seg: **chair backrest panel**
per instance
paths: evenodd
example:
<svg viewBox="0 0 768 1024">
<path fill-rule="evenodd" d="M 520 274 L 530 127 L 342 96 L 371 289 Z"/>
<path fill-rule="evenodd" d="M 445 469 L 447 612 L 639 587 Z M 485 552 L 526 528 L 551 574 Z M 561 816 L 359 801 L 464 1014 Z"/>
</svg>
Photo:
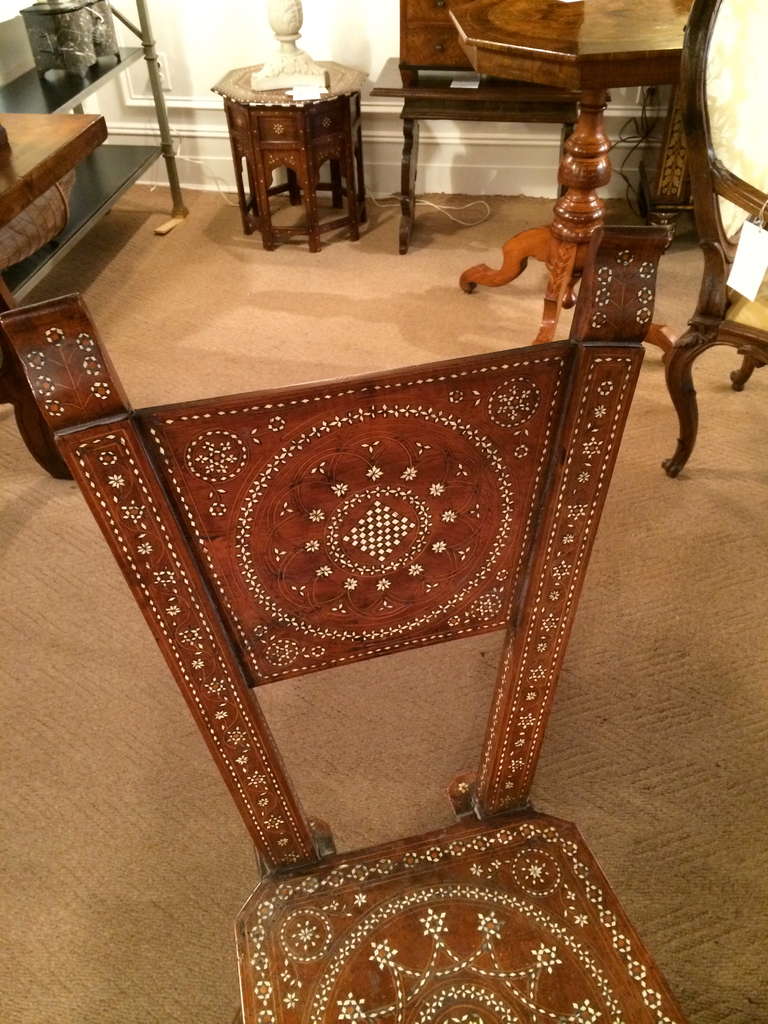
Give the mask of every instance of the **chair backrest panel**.
<svg viewBox="0 0 768 1024">
<path fill-rule="evenodd" d="M 541 487 L 552 458 L 573 347 L 563 343 L 370 376 L 331 386 L 321 384 L 140 413 L 149 448 L 196 548 L 210 584 L 217 594 L 256 684 L 406 648 L 505 627 L 513 611 L 517 582 L 524 567 Z"/>
<path fill-rule="evenodd" d="M 507 628 L 479 771 L 454 781 L 454 804 L 486 816 L 525 805 L 584 575 L 642 358 L 640 339 L 652 314 L 654 282 L 665 232 L 608 229 L 593 236 L 569 342 L 553 343 L 354 379 L 132 412 L 81 300 L 70 297 L 2 315 L 3 347 L 15 376 L 29 387 L 124 574 L 266 865 L 285 866 L 316 860 L 330 849 L 326 832 L 306 817 L 294 793 L 250 684 L 493 628 Z"/>
</svg>

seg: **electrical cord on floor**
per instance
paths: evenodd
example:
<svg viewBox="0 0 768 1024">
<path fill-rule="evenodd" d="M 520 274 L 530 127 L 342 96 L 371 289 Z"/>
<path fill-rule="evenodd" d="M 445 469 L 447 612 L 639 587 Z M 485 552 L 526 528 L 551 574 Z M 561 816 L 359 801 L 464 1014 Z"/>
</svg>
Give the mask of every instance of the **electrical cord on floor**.
<svg viewBox="0 0 768 1024">
<path fill-rule="evenodd" d="M 652 99 L 656 97 L 656 87 L 645 87 L 643 91 L 643 96 L 640 114 L 627 119 L 622 126 L 615 140 L 609 150 L 613 150 L 618 144 L 631 144 L 630 148 L 625 155 L 616 171 L 624 181 L 626 186 L 626 200 L 633 213 L 638 217 L 642 217 L 638 202 L 639 196 L 637 186 L 633 184 L 625 169 L 628 162 L 642 145 L 646 143 L 653 135 L 659 120 L 659 114 L 649 115 L 648 110 Z"/>
<path fill-rule="evenodd" d="M 472 227 L 483 223 L 491 217 L 491 206 L 484 200 L 480 199 L 469 202 L 460 206 L 444 206 L 425 199 L 416 199 L 416 205 L 427 206 L 434 208 L 458 224 L 465 227 Z M 462 211 L 478 205 L 486 210 L 480 218 L 472 221 L 467 221 L 453 215 L 452 211 Z M 400 206 L 400 200 L 384 203 L 370 193 L 367 197 L 376 206 L 383 209 L 390 208 L 396 208 Z"/>
<path fill-rule="evenodd" d="M 226 204 L 233 207 L 238 207 L 240 203 L 231 201 L 228 197 L 227 191 L 231 194 L 235 191 L 228 187 L 225 181 L 209 171 L 203 176 L 208 178 L 214 182 L 221 197 Z M 203 158 L 187 156 L 181 154 L 183 137 L 180 135 L 171 137 L 175 139 L 177 146 L 174 152 L 174 159 L 193 164 L 207 166 L 209 162 Z M 158 186 L 157 182 L 150 186 L 150 191 L 154 191 Z"/>
</svg>

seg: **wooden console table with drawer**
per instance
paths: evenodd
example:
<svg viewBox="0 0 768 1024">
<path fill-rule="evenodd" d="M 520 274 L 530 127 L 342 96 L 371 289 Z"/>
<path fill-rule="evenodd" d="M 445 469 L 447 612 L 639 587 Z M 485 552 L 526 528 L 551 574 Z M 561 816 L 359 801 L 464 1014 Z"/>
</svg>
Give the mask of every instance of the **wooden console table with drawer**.
<svg viewBox="0 0 768 1024">
<path fill-rule="evenodd" d="M 400 57 L 387 62 L 373 91 L 372 96 L 401 98 L 404 141 L 401 176 L 401 218 L 399 238 L 399 253 L 407 254 L 413 230 L 415 213 L 415 186 L 418 158 L 419 125 L 421 120 L 442 120 L 514 123 L 550 123 L 563 125 L 561 148 L 576 119 L 576 94 L 566 90 L 484 77 L 477 88 L 456 88 L 452 86 L 455 72 L 471 72 L 472 68 L 459 43 L 457 31 L 451 20 L 447 0 L 400 0 Z"/>
</svg>

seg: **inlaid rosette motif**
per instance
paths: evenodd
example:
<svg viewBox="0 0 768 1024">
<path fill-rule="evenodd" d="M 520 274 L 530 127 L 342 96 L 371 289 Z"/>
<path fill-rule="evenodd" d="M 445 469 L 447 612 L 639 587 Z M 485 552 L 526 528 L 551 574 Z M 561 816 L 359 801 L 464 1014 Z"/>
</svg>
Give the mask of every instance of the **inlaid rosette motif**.
<svg viewBox="0 0 768 1024">
<path fill-rule="evenodd" d="M 214 419 L 200 406 L 151 420 L 150 431 L 170 482 L 259 682 L 439 639 L 506 625 L 519 566 L 531 534 L 532 500 L 540 487 L 562 397 L 563 353 L 500 364 L 477 362 L 465 371 L 425 379 L 377 382 L 335 393 L 309 389 L 296 397 L 228 408 Z"/>
</svg>

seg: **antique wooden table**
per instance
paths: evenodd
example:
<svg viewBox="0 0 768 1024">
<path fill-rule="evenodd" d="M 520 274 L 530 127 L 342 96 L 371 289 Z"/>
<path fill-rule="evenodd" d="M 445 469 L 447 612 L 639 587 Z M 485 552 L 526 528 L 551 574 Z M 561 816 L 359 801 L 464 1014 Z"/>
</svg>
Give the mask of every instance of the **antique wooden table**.
<svg viewBox="0 0 768 1024">
<path fill-rule="evenodd" d="M 259 66 L 233 69 L 213 90 L 224 97 L 244 234 L 260 231 L 264 249 L 272 250 L 278 240 L 301 234 L 307 234 L 310 253 L 321 250 L 320 234 L 348 226 L 351 240 L 359 239 L 359 225 L 366 221 L 361 128 L 360 89 L 364 75 L 330 62 L 321 62 L 330 74 L 330 92 L 321 98 L 295 101 L 285 89 L 259 92 L 250 89 L 250 73 Z M 272 221 L 270 197 L 287 191 L 291 205 L 305 204 L 306 224 L 295 227 L 276 227 Z M 331 192 L 333 208 L 341 208 L 346 198 L 347 214 L 329 221 L 320 221 L 317 198 L 321 191 Z M 286 168 L 287 183 L 272 185 L 273 174 L 279 168 Z M 330 182 L 320 182 L 320 169 L 327 160 L 330 164 Z"/>
<path fill-rule="evenodd" d="M 566 143 L 557 178 L 567 189 L 555 204 L 553 221 L 549 226 L 531 229 L 516 235 L 503 246 L 503 266 L 495 271 L 483 264 L 464 271 L 459 282 L 467 292 L 479 285 L 501 286 L 518 277 L 531 257 L 546 263 L 549 273 L 542 320 L 536 341 L 552 341 L 561 309 L 573 305 L 575 287 L 582 273 L 588 240 L 604 218 L 604 205 L 596 190 L 610 182 L 610 142 L 604 130 L 603 116 L 610 87 L 663 84 L 677 81 L 684 30 L 692 0 L 472 0 L 450 7 L 462 46 L 477 72 L 580 91 L 580 110 L 575 130 Z"/>
<path fill-rule="evenodd" d="M 50 188 L 107 138 L 105 119 L 99 115 L 52 114 L 1 114 L 0 119 L 0 171 L 0 227 L 4 226 Z M 23 376 L 17 372 L 0 335 L 0 404 L 9 403 L 13 405 L 20 432 L 28 449 L 41 465 L 55 477 L 68 477 L 69 473 L 56 448 Z M 13 296 L 0 277 L 0 312 L 15 305 Z"/>
<path fill-rule="evenodd" d="M 403 99 L 402 116 L 404 141 L 401 170 L 401 218 L 399 234 L 399 253 L 407 254 L 414 225 L 416 200 L 415 189 L 418 159 L 419 125 L 421 120 L 447 120 L 515 123 L 549 123 L 562 125 L 562 139 L 564 143 L 576 119 L 576 94 L 572 91 L 497 79 L 482 79 L 476 88 L 455 87 L 454 83 L 462 81 L 460 72 L 449 69 L 421 69 L 403 84 L 397 60 L 392 57 L 386 64 L 370 95 L 378 97 L 395 97 Z"/>
</svg>

